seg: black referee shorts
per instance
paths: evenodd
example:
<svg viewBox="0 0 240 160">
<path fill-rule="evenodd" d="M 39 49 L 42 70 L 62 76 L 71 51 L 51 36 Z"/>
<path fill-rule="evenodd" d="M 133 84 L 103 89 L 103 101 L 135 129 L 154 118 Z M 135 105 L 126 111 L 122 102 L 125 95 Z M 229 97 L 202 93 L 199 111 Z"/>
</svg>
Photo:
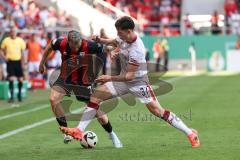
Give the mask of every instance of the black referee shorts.
<svg viewBox="0 0 240 160">
<path fill-rule="evenodd" d="M 23 71 L 22 67 L 21 60 L 16 61 L 8 60 L 7 63 L 7 71 L 8 77 L 14 76 L 19 78 L 22 77 L 23 77 Z"/>
<path fill-rule="evenodd" d="M 88 102 L 90 99 L 90 97 L 92 93 L 92 89 L 91 85 L 87 86 L 71 84 L 67 84 L 63 79 L 59 77 L 53 84 L 52 86 L 50 85 L 51 87 L 56 86 L 60 87 L 65 90 L 66 96 L 70 97 L 73 93 L 75 95 L 77 100 L 79 101 Z"/>
</svg>

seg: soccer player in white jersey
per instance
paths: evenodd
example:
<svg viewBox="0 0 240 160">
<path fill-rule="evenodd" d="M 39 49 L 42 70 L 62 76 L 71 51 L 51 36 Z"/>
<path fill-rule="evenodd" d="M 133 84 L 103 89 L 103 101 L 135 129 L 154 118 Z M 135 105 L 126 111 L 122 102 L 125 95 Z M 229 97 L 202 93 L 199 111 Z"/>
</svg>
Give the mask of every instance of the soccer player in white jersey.
<svg viewBox="0 0 240 160">
<path fill-rule="evenodd" d="M 149 111 L 156 116 L 162 119 L 177 129 L 183 132 L 188 138 L 193 148 L 199 147 L 200 143 L 197 131 L 186 126 L 183 121 L 172 112 L 168 110 L 163 108 L 159 103 L 155 96 L 153 91 L 148 81 L 146 65 L 145 56 L 145 49 L 144 45 L 142 41 L 137 35 L 134 31 L 135 25 L 133 21 L 130 17 L 124 16 L 117 20 L 115 24 L 116 30 L 117 28 L 118 38 L 114 39 L 104 39 L 97 36 L 93 39 L 101 44 L 111 45 L 119 48 L 119 52 L 118 54 L 122 56 L 121 63 L 122 69 L 120 75 L 114 76 L 107 75 L 103 75 L 97 78 L 96 81 L 103 84 L 99 88 L 95 90 L 90 99 L 90 103 L 86 107 L 80 121 L 78 126 L 74 128 L 61 127 L 60 130 L 65 133 L 71 136 L 77 140 L 82 140 L 83 132 L 88 125 L 95 116 L 99 108 L 100 103 L 115 96 L 118 96 L 130 93 L 137 97 L 141 102 L 145 104 Z"/>
</svg>

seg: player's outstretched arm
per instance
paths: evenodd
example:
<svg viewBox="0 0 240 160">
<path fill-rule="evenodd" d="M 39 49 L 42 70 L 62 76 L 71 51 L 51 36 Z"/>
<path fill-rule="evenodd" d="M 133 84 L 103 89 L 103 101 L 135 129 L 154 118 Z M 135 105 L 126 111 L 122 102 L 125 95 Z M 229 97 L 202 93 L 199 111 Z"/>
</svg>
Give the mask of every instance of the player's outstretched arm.
<svg viewBox="0 0 240 160">
<path fill-rule="evenodd" d="M 45 64 L 48 58 L 49 54 L 53 51 L 51 43 L 50 42 L 44 51 L 41 61 L 39 67 L 39 71 L 40 73 L 44 73 L 46 71 Z"/>
<path fill-rule="evenodd" d="M 117 47 L 118 45 L 118 41 L 117 43 L 116 39 L 102 38 L 101 38 L 98 36 L 93 36 L 92 39 L 97 42 L 103 44 L 110 46 Z"/>
</svg>

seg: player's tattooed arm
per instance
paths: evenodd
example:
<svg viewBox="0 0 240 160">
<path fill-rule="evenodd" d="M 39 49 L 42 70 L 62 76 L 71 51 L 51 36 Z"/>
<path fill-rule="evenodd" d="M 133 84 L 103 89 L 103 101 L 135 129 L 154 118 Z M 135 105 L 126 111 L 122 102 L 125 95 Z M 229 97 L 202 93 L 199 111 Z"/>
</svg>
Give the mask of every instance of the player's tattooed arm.
<svg viewBox="0 0 240 160">
<path fill-rule="evenodd" d="M 53 50 L 52 47 L 51 43 L 50 42 L 44 51 L 41 61 L 39 67 L 39 71 L 40 73 L 44 73 L 46 71 L 45 64 L 47 60 L 48 57 Z"/>
</svg>

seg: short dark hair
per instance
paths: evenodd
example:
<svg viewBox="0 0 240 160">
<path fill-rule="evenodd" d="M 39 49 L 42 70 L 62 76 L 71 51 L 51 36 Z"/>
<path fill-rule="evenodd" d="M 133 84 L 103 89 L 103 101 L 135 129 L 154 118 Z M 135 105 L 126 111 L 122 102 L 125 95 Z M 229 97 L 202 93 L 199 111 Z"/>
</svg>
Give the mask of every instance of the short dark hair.
<svg viewBox="0 0 240 160">
<path fill-rule="evenodd" d="M 81 39 L 81 36 L 79 32 L 75 30 L 72 30 L 68 32 L 68 41 L 77 42 Z"/>
<path fill-rule="evenodd" d="M 115 27 L 118 29 L 124 30 L 131 29 L 133 30 L 135 27 L 134 21 L 132 20 L 133 19 L 127 16 L 124 16 L 120 18 L 115 22 Z"/>
</svg>

